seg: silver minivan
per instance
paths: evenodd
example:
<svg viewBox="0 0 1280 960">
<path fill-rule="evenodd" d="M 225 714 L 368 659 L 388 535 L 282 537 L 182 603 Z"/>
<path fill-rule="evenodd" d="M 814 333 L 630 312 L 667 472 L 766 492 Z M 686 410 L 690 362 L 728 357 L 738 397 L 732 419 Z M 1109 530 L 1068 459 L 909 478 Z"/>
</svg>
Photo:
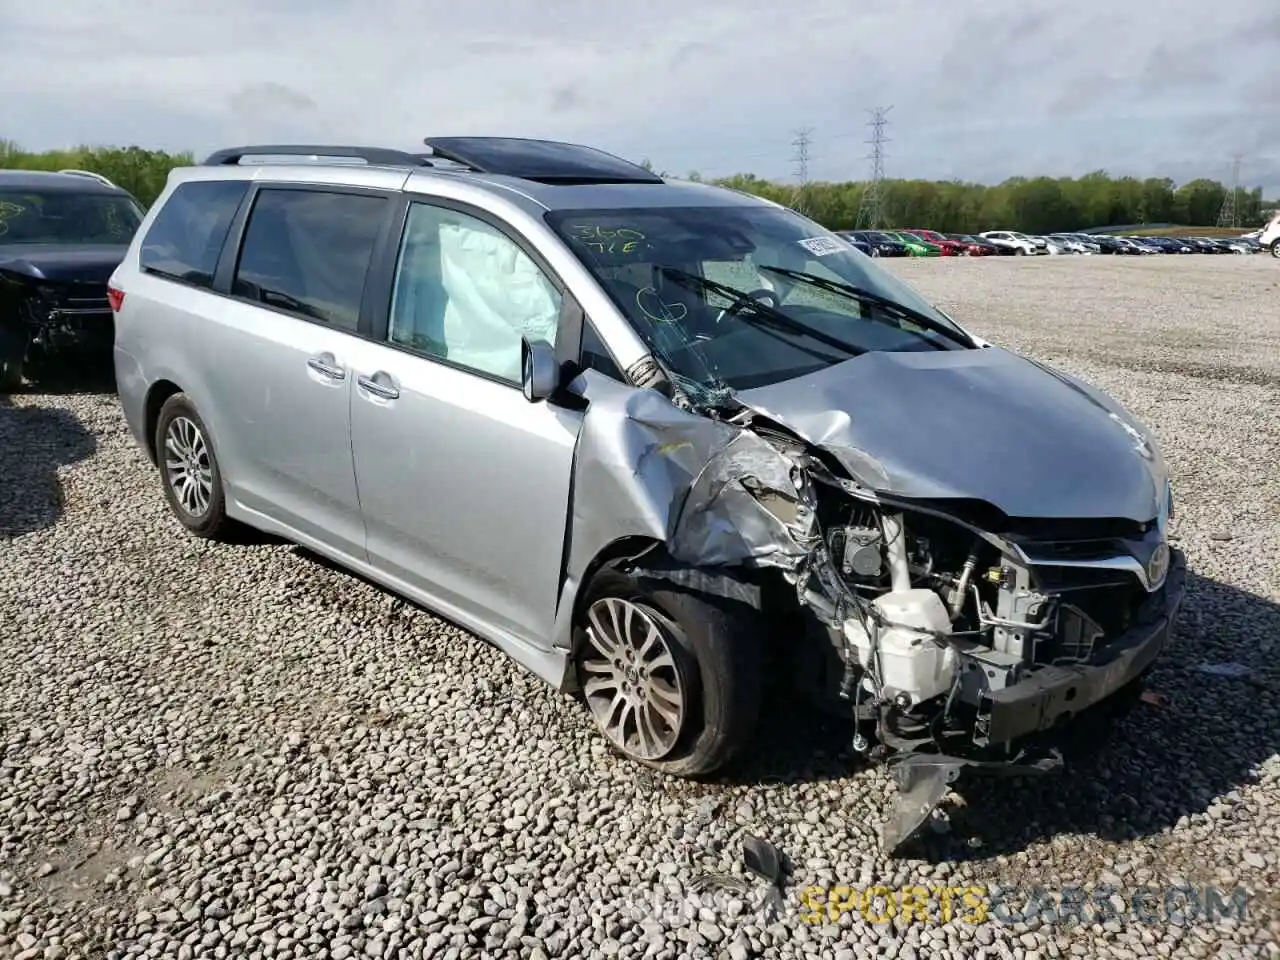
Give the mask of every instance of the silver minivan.
<svg viewBox="0 0 1280 960">
<path fill-rule="evenodd" d="M 464 626 L 586 704 L 605 737 L 625 756 L 680 776 L 717 771 L 750 743 L 766 678 L 850 720 L 853 745 L 894 761 L 913 795 L 966 766 L 1014 762 L 1047 731 L 1095 704 L 1136 688 L 1168 639 L 1183 590 L 1184 562 L 1168 541 L 1172 488 L 1153 434 L 1113 400 L 1071 376 L 982 341 L 831 231 L 785 207 L 714 185 L 671 181 L 593 148 L 544 141 L 484 137 L 428 139 L 423 154 L 349 147 L 259 146 L 220 151 L 199 165 L 175 170 L 111 280 L 117 384 L 124 413 L 178 521 L 197 537 L 220 538 L 242 523 L 299 543 Z"/>
</svg>

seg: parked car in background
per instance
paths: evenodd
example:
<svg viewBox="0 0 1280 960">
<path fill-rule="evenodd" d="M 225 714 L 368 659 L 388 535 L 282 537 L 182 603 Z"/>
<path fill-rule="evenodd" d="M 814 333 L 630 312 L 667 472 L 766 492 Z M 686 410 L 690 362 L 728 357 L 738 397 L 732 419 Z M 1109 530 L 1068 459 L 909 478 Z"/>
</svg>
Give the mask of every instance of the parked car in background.
<svg viewBox="0 0 1280 960">
<path fill-rule="evenodd" d="M 885 232 L 906 246 L 911 256 L 920 256 L 933 257 L 942 255 L 940 248 L 917 235 L 905 231 L 893 230 Z"/>
<path fill-rule="evenodd" d="M 1077 234 L 1076 236 L 1086 242 L 1095 245 L 1098 253 L 1106 255 L 1115 255 L 1123 252 L 1122 246 L 1115 237 L 1105 234 Z"/>
<path fill-rule="evenodd" d="M 970 256 L 992 256 L 1006 253 L 1011 254 L 1012 250 L 1006 250 L 990 242 L 968 234 L 953 234 L 947 234 L 948 239 L 964 244 Z"/>
<path fill-rule="evenodd" d="M 874 255 L 871 245 L 859 238 L 852 236 L 845 232 L 836 231 L 835 234 L 848 242 L 857 250 L 865 255 L 870 256 Z"/>
<path fill-rule="evenodd" d="M 1145 237 L 1130 236 L 1116 238 L 1122 240 L 1136 250 L 1137 253 L 1147 255 L 1164 254 L 1168 252 L 1162 247 L 1156 244 L 1151 243 L 1149 238 Z"/>
<path fill-rule="evenodd" d="M 1232 247 L 1230 238 L 1208 237 L 1191 237 L 1185 239 L 1202 249 L 1204 253 L 1225 254 L 1232 254 L 1245 251 L 1238 251 Z"/>
<path fill-rule="evenodd" d="M 1109 241 L 1115 246 L 1117 254 L 1135 256 L 1159 253 L 1158 249 L 1145 246 L 1128 237 L 1112 236 Z"/>
<path fill-rule="evenodd" d="M 1032 255 L 1045 252 L 1043 241 L 1037 245 L 1030 237 L 1013 231 L 988 231 L 979 234 L 979 237 L 1006 249 L 1017 255 Z"/>
<path fill-rule="evenodd" d="M 1257 236 L 1257 242 L 1275 258 L 1280 259 L 1280 211 L 1275 215 Z"/>
<path fill-rule="evenodd" d="M 866 247 L 869 254 L 874 257 L 905 257 L 911 255 L 907 246 L 899 240 L 883 232 L 874 230 L 849 230 L 837 232 L 841 236 Z"/>
<path fill-rule="evenodd" d="M 10 391 L 20 386 L 26 376 L 38 380 L 56 363 L 70 360 L 73 354 L 109 366 L 113 332 L 112 312 L 108 301 L 107 280 L 122 259 L 145 211 L 128 192 L 97 175 L 82 171 L 47 172 L 0 170 L 0 390 Z"/>
<path fill-rule="evenodd" d="M 1169 642 L 1186 588 L 1185 556 L 1169 538 L 1174 489 L 1155 434 L 1109 395 L 1069 374 L 984 341 L 816 222 L 768 201 L 704 183 L 675 182 L 589 147 L 507 138 L 427 138 L 430 155 L 353 147 L 244 147 L 216 152 L 197 168 L 176 168 L 111 280 L 118 393 L 124 419 L 179 529 L 206 540 L 229 537 L 238 521 L 290 540 L 471 630 L 555 689 L 578 697 L 614 753 L 674 776 L 706 776 L 749 750 L 769 680 L 787 678 L 803 703 L 834 709 L 857 730 L 854 748 L 894 763 L 904 789 L 882 841 L 890 850 L 923 825 L 960 770 L 974 764 L 1041 772 L 1055 760 L 1040 737 L 1097 704 L 1129 701 Z M 199 595 L 200 551 L 170 551 Z M 297 162 L 252 165 L 249 158 L 292 150 Z"/>
<path fill-rule="evenodd" d="M 903 231 L 912 234 L 937 247 L 942 256 L 962 256 L 968 253 L 966 245 L 950 239 L 936 231 L 919 228 L 908 228 Z"/>
<path fill-rule="evenodd" d="M 1100 247 L 1090 238 L 1077 234 L 1058 233 L 1049 235 L 1048 239 L 1058 243 L 1071 253 L 1076 254 L 1095 254 L 1100 252 Z"/>
<path fill-rule="evenodd" d="M 1250 252 L 1246 248 L 1233 246 L 1234 238 L 1208 237 L 1188 238 L 1198 244 L 1208 244 L 1208 249 L 1203 252 L 1232 255 Z"/>
<path fill-rule="evenodd" d="M 1141 240 L 1150 245 L 1157 247 L 1164 253 L 1185 255 L 1197 252 L 1196 248 L 1184 239 L 1160 236 L 1144 236 Z"/>
</svg>

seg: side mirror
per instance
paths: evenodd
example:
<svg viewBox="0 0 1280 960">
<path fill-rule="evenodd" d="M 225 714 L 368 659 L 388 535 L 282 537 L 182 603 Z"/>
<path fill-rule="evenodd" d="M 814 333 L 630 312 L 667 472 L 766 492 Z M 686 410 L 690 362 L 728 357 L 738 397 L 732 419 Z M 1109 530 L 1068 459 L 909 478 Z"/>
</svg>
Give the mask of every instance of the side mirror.
<svg viewBox="0 0 1280 960">
<path fill-rule="evenodd" d="M 532 340 L 522 337 L 522 388 L 525 398 L 530 402 L 537 402 L 550 396 L 560 384 L 560 368 L 554 347 L 546 341 L 541 339 Z"/>
</svg>

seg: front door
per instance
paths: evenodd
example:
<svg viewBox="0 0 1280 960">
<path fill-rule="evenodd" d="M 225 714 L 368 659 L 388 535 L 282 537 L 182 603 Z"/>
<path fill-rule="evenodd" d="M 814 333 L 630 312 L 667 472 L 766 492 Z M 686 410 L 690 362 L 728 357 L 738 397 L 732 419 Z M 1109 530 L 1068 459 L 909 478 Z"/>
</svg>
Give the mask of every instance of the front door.
<svg viewBox="0 0 1280 960">
<path fill-rule="evenodd" d="M 520 389 L 521 336 L 556 339 L 561 297 L 555 284 L 508 234 L 474 215 L 416 201 L 409 207 L 383 342 L 363 341 L 353 358 L 352 445 L 370 562 L 436 607 L 466 622 L 486 626 L 543 649 L 549 647 L 559 590 L 574 454 L 583 414 L 547 402 L 529 403 Z"/>
</svg>

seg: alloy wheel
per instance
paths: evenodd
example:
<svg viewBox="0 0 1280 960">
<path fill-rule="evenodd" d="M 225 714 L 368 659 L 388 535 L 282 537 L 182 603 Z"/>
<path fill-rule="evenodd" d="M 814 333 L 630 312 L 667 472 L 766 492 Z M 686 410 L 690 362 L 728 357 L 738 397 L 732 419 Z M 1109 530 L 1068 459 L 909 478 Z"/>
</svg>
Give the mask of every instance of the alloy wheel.
<svg viewBox="0 0 1280 960">
<path fill-rule="evenodd" d="M 213 475 L 208 446 L 201 430 L 194 421 L 184 416 L 178 416 L 171 421 L 166 429 L 164 461 L 167 481 L 182 509 L 192 517 L 200 517 L 209 510 L 213 492 Z"/>
<path fill-rule="evenodd" d="M 685 723 L 687 687 L 676 659 L 675 625 L 652 609 L 621 597 L 605 597 L 592 604 L 587 613 L 586 635 L 588 647 L 581 660 L 583 694 L 600 729 L 621 751 L 640 760 L 654 761 L 663 758 L 675 748 Z"/>
</svg>

